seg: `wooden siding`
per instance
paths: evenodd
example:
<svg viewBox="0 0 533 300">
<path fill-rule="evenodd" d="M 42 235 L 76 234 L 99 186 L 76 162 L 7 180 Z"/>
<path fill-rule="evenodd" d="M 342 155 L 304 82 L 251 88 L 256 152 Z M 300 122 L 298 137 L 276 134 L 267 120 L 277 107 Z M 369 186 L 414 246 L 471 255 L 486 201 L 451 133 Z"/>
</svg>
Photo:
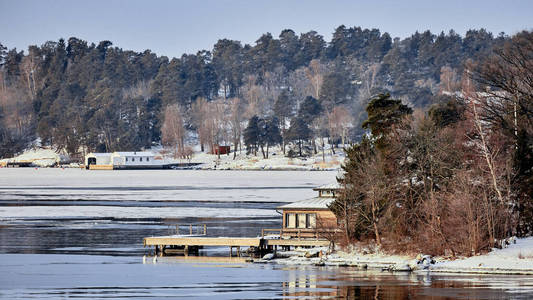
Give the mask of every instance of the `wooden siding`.
<svg viewBox="0 0 533 300">
<path fill-rule="evenodd" d="M 316 228 L 331 228 L 337 226 L 337 219 L 334 213 L 330 209 L 324 210 L 314 210 L 308 209 L 310 210 L 298 209 L 284 209 L 283 212 L 282 226 L 284 230 L 287 229 L 302 229 L 302 230 L 306 229 L 315 230 L 311 228 L 286 228 L 286 222 L 287 214 L 291 213 L 298 214 L 305 214 L 316 213 Z"/>
</svg>

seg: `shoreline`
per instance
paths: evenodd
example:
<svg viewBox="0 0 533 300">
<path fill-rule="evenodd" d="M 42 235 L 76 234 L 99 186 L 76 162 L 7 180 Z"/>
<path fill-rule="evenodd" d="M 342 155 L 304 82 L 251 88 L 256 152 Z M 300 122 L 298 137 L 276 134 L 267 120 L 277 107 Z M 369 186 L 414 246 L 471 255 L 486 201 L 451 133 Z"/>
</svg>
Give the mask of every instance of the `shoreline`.
<svg viewBox="0 0 533 300">
<path fill-rule="evenodd" d="M 349 253 L 338 251 L 320 256 L 320 252 L 325 253 L 325 248 L 298 249 L 293 251 L 283 252 L 278 252 L 274 258 L 253 260 L 254 263 L 274 263 L 284 265 L 308 265 L 338 267 L 350 267 L 365 270 L 376 270 L 384 272 L 426 272 L 430 274 L 487 274 L 510 275 L 533 275 L 533 237 L 516 239 L 516 243 L 510 245 L 502 249 L 494 249 L 490 252 L 482 255 L 467 257 L 458 257 L 454 259 L 419 254 L 415 257 L 411 255 L 389 255 L 381 253 L 365 254 L 354 252 Z"/>
</svg>

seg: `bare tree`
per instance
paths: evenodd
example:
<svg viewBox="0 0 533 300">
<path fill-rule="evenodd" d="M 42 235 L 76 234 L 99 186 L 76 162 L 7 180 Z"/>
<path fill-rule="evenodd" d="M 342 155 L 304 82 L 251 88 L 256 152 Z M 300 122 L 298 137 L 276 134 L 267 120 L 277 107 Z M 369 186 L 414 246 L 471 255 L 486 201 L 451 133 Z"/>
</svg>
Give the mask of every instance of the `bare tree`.
<svg viewBox="0 0 533 300">
<path fill-rule="evenodd" d="M 320 90 L 323 84 L 324 76 L 326 73 L 326 66 L 316 59 L 312 59 L 309 65 L 306 69 L 306 75 L 311 85 L 313 93 L 313 97 L 318 100 L 320 96 Z"/>
<path fill-rule="evenodd" d="M 343 146 L 346 144 L 346 139 L 350 128 L 354 126 L 354 119 L 351 115 L 348 110 L 341 106 L 335 106 L 332 111 L 327 114 L 329 131 L 330 133 L 330 142 L 337 139 L 340 139 Z M 334 154 L 334 147 L 333 143 L 331 143 L 332 154 Z"/>
<path fill-rule="evenodd" d="M 230 108 L 229 125 L 231 129 L 231 136 L 233 141 L 234 149 L 234 154 L 233 159 L 236 160 L 237 150 L 241 144 L 242 130 L 242 124 L 244 117 L 243 113 L 244 109 L 242 101 L 238 98 L 234 98 L 229 101 Z"/>
<path fill-rule="evenodd" d="M 178 104 L 174 104 L 166 107 L 164 114 L 164 120 L 162 128 L 162 140 L 163 144 L 169 146 L 173 147 L 174 151 L 174 158 L 186 158 L 185 145 L 186 130 L 185 129 L 181 110 Z"/>
<path fill-rule="evenodd" d="M 201 152 L 205 151 L 205 147 L 209 142 L 209 130 L 207 127 L 208 123 L 206 121 L 209 112 L 208 109 L 208 102 L 203 98 L 198 98 L 192 105 L 190 112 L 191 112 L 191 122 L 197 130 L 199 143 L 201 148 Z"/>
<path fill-rule="evenodd" d="M 452 93 L 459 90 L 461 85 L 459 80 L 458 77 L 456 70 L 448 66 L 444 66 L 441 68 L 440 81 L 440 86 L 439 84 L 440 93 L 447 92 Z"/>
</svg>

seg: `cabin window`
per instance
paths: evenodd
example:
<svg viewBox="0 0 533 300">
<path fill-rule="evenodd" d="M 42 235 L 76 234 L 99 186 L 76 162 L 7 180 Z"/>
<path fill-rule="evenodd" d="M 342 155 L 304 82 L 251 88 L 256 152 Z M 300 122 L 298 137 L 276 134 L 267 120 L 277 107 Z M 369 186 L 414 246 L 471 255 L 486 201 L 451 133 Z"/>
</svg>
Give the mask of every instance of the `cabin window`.
<svg viewBox="0 0 533 300">
<path fill-rule="evenodd" d="M 149 162 L 150 158 L 149 160 L 149 157 L 146 157 L 146 161 Z"/>
<path fill-rule="evenodd" d="M 292 213 L 288 213 L 287 215 L 286 213 L 286 228 L 296 228 L 296 214 Z"/>
<path fill-rule="evenodd" d="M 297 219 L 297 227 L 300 228 L 307 228 L 306 225 L 306 214 L 304 213 L 299 213 Z"/>
<path fill-rule="evenodd" d="M 128 157 L 125 157 L 125 161 L 128 162 Z"/>
<path fill-rule="evenodd" d="M 316 214 L 312 213 L 313 214 L 306 214 L 306 228 L 316 228 Z"/>
<path fill-rule="evenodd" d="M 142 162 L 143 158 L 141 156 L 140 158 L 140 162 Z"/>
<path fill-rule="evenodd" d="M 133 158 L 132 156 L 132 162 L 136 161 L 135 160 L 134 156 Z"/>
</svg>

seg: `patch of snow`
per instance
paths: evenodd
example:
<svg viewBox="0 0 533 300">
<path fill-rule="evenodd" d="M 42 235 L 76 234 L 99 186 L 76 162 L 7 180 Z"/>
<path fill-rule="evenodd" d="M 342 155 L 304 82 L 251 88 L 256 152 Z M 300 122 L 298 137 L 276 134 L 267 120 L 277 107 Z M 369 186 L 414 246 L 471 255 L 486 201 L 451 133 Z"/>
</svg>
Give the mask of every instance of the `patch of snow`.
<svg viewBox="0 0 533 300">
<path fill-rule="evenodd" d="M 465 258 L 447 261 L 442 261 L 431 267 L 431 271 L 444 272 L 456 272 L 479 273 L 501 273 L 506 274 L 510 273 L 515 274 L 533 274 L 533 237 L 516 239 L 516 244 L 512 244 L 503 249 L 494 249 L 490 252 L 486 254 Z"/>
<path fill-rule="evenodd" d="M 40 167 L 50 167 L 60 163 L 69 162 L 69 157 L 64 153 L 59 153 L 49 148 L 33 148 L 25 151 L 21 154 L 13 158 L 8 158 L 0 160 L 0 162 L 30 162 L 34 165 Z"/>
</svg>

